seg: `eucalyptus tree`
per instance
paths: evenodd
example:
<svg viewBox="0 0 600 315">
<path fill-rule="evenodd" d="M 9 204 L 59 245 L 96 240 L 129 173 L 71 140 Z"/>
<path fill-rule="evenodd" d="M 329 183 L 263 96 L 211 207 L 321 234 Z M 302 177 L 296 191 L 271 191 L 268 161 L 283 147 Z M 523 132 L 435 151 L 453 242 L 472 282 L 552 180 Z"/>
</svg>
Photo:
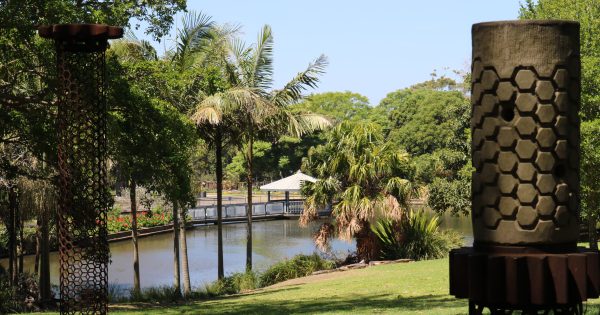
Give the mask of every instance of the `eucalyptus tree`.
<svg viewBox="0 0 600 315">
<path fill-rule="evenodd" d="M 190 185 L 189 180 L 188 147 L 192 146 L 195 139 L 191 134 L 193 127 L 181 111 L 182 103 L 185 104 L 184 96 L 188 83 L 188 77 L 182 72 L 188 65 L 184 63 L 177 65 L 182 59 L 159 60 L 155 50 L 146 42 L 137 40 L 131 33 L 125 39 L 113 42 L 111 52 L 118 56 L 119 62 L 112 62 L 114 78 L 112 85 L 116 87 L 111 94 L 115 109 L 112 114 L 113 148 L 116 166 L 122 178 L 129 182 L 132 222 L 132 237 L 134 249 L 134 292 L 139 293 L 140 289 L 138 248 L 137 239 L 137 206 L 136 189 L 138 185 L 164 194 L 173 206 L 174 251 L 175 285 L 180 288 L 180 273 L 179 266 L 183 266 L 184 294 L 189 294 L 191 290 L 187 253 L 187 244 L 185 232 L 185 219 L 189 198 Z M 200 23 L 206 24 L 206 20 L 200 18 Z M 146 80 L 136 80 L 143 76 Z"/>
<path fill-rule="evenodd" d="M 111 86 L 115 86 L 110 93 L 112 107 L 111 118 L 111 154 L 114 162 L 113 167 L 118 169 L 119 179 L 125 181 L 129 189 L 131 223 L 133 254 L 133 288 L 134 294 L 140 294 L 140 282 L 137 213 L 137 199 L 136 192 L 138 186 L 150 183 L 157 157 L 150 148 L 154 146 L 156 129 L 163 127 L 147 123 L 151 120 L 155 110 L 151 94 L 144 93 L 144 87 L 139 86 L 144 83 L 134 80 L 142 73 L 150 71 L 157 71 L 152 63 L 157 62 L 155 50 L 146 42 L 137 40 L 130 32 L 125 39 L 113 42 L 109 51 L 109 65 L 111 69 Z"/>
<path fill-rule="evenodd" d="M 412 182 L 413 170 L 408 154 L 404 151 L 396 149 L 384 140 L 381 127 L 373 123 L 354 123 L 344 122 L 335 127 L 327 133 L 327 140 L 325 144 L 312 148 L 303 165 L 304 170 L 319 179 L 314 183 L 305 182 L 302 188 L 302 193 L 305 197 L 305 208 L 300 220 L 303 225 L 318 218 L 318 211 L 332 205 L 332 214 L 335 218 L 334 225 L 327 223 L 322 226 L 315 238 L 318 246 L 327 249 L 329 238 L 336 234 L 343 239 L 355 238 L 357 243 L 357 254 L 361 259 L 370 260 L 376 256 L 376 239 L 370 227 L 372 221 L 383 216 L 395 220 L 405 220 L 409 199 L 416 195 L 416 185 Z"/>
<path fill-rule="evenodd" d="M 191 293 L 187 252 L 187 241 L 185 235 L 186 215 L 188 207 L 193 204 L 193 198 L 191 190 L 190 176 L 192 172 L 190 168 L 189 159 L 196 137 L 194 126 L 189 119 L 170 104 L 165 103 L 161 104 L 161 120 L 156 122 L 162 129 L 158 136 L 158 147 L 152 152 L 161 158 L 161 162 L 155 165 L 155 176 L 149 188 L 162 194 L 173 205 L 174 247 L 174 285 L 177 291 L 180 292 L 181 284 L 180 274 L 183 273 L 183 294 L 187 295 Z M 179 269 L 181 264 L 183 272 Z M 180 245 L 182 250 L 180 256 Z"/>
</svg>

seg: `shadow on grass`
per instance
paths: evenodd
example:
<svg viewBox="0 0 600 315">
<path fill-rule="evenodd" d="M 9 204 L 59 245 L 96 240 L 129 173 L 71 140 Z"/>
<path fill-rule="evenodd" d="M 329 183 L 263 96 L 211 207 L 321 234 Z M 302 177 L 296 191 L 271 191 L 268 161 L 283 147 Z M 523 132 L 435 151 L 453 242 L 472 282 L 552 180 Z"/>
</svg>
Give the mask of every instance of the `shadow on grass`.
<svg viewBox="0 0 600 315">
<path fill-rule="evenodd" d="M 288 286 L 278 289 L 252 291 L 238 294 L 212 297 L 192 298 L 187 300 L 173 301 L 141 302 L 110 303 L 109 308 L 110 311 L 127 312 L 133 312 L 156 311 L 168 308 L 184 309 L 186 307 L 197 307 L 205 303 L 213 302 L 223 300 L 230 300 L 247 296 L 257 297 L 262 295 L 286 291 L 298 290 L 297 284 L 296 285 Z"/>
<path fill-rule="evenodd" d="M 366 313 L 389 312 L 416 311 L 427 313 L 434 309 L 445 309 L 458 308 L 460 313 L 467 313 L 467 304 L 465 300 L 459 300 L 447 295 L 427 295 L 415 297 L 405 297 L 386 294 L 378 295 L 331 297 L 325 297 L 321 299 L 302 299 L 294 298 L 293 287 L 279 290 L 271 290 L 264 292 L 257 292 L 250 295 L 227 297 L 214 300 L 196 302 L 178 306 L 167 311 L 152 307 L 148 308 L 136 309 L 135 312 L 170 314 L 179 314 L 183 313 L 194 314 L 198 313 L 215 314 L 310 314 L 326 312 L 353 312 Z M 290 300 L 262 300 L 256 301 L 254 297 L 275 292 L 273 291 L 289 291 Z M 437 313 L 456 313 L 456 311 L 446 312 L 442 310 Z M 124 311 L 134 311 L 120 308 Z"/>
</svg>

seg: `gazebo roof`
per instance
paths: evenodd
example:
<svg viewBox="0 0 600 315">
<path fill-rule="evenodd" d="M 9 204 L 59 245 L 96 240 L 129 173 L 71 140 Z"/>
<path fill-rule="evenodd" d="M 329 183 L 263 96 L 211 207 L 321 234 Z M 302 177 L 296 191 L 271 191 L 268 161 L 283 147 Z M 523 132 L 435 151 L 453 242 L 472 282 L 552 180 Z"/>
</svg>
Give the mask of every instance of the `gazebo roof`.
<svg viewBox="0 0 600 315">
<path fill-rule="evenodd" d="M 267 191 L 291 191 L 296 192 L 300 191 L 301 185 L 303 181 L 315 182 L 318 180 L 299 171 L 294 174 L 290 176 L 281 179 L 264 185 L 260 187 L 260 190 Z"/>
</svg>

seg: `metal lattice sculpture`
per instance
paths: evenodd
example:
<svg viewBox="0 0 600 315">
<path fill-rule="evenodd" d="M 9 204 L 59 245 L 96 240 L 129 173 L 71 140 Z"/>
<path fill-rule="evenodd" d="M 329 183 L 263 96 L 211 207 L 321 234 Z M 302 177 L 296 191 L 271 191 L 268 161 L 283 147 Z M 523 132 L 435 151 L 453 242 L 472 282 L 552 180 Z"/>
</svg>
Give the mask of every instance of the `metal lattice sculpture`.
<svg viewBox="0 0 600 315">
<path fill-rule="evenodd" d="M 598 251 L 577 248 L 579 229 L 579 151 L 580 138 L 578 114 L 580 99 L 579 23 L 570 21 L 506 21 L 473 24 L 472 103 L 472 159 L 475 169 L 472 180 L 472 214 L 474 237 L 474 246 L 453 250 L 450 254 L 450 292 L 457 297 L 470 299 L 470 314 L 481 314 L 486 307 L 494 314 L 503 314 L 510 310 L 521 310 L 528 314 L 555 312 L 570 314 L 581 314 L 583 301 L 600 296 L 600 257 Z"/>
<path fill-rule="evenodd" d="M 58 158 L 60 195 L 59 199 L 58 234 L 59 241 L 61 313 L 107 314 L 107 294 L 109 251 L 107 236 L 106 218 L 110 195 L 108 191 L 106 168 L 107 145 L 106 140 L 107 115 L 105 69 L 105 51 L 107 47 L 107 39 L 122 37 L 122 29 L 103 25 L 55 25 L 40 27 L 39 32 L 42 37 L 54 39 L 56 44 L 58 84 Z"/>
</svg>

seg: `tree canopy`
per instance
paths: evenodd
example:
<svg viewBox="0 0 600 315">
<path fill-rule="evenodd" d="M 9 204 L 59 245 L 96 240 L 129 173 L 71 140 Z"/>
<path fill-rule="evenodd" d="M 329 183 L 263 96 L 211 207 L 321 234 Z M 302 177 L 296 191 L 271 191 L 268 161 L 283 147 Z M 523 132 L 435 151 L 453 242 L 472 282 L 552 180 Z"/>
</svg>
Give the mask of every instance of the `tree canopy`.
<svg viewBox="0 0 600 315">
<path fill-rule="evenodd" d="M 583 120 L 592 120 L 600 117 L 600 6 L 597 0 L 540 0 L 536 1 L 530 0 L 526 0 L 521 6 L 519 17 L 522 19 L 559 19 L 574 20 L 580 22 L 581 58 L 581 74 L 582 78 L 581 91 L 581 108 L 580 115 Z"/>
</svg>

